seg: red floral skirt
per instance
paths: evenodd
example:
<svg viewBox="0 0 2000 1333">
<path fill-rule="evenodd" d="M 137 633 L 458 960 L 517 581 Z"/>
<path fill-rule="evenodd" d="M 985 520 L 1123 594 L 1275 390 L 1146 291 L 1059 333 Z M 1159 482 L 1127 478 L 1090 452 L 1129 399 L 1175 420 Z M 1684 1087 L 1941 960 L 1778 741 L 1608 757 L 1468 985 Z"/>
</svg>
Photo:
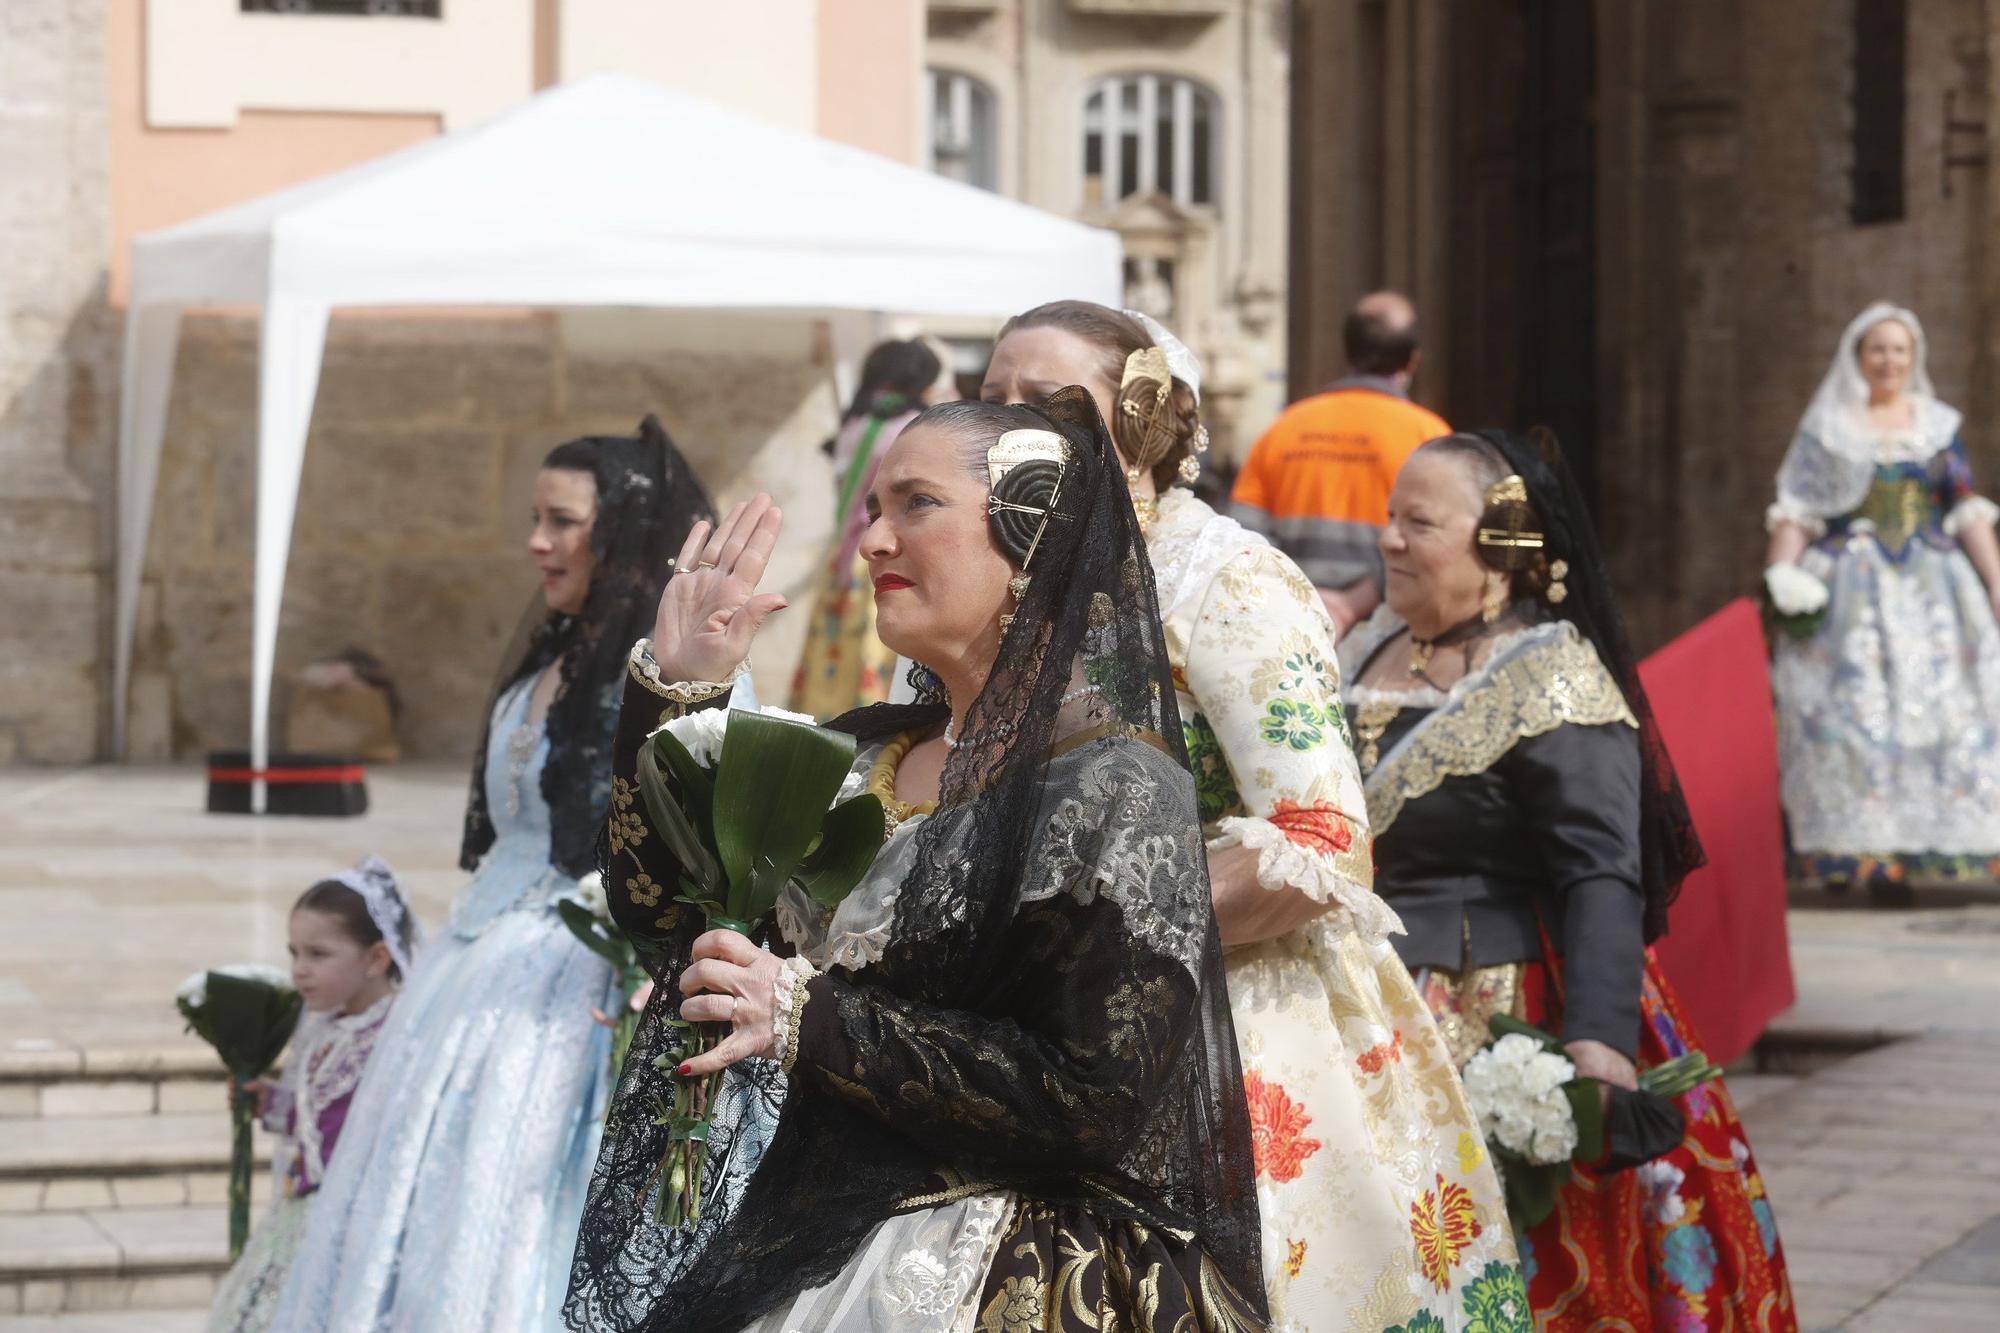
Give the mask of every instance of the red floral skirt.
<svg viewBox="0 0 2000 1333">
<path fill-rule="evenodd" d="M 1580 1333 L 1606 1329 L 1676 1333 L 1716 1330 L 1791 1333 L 1798 1325 L 1772 1207 L 1729 1094 L 1719 1078 L 1697 1086 L 1678 1099 L 1689 1128 L 1679 1148 L 1640 1167 L 1607 1174 L 1576 1166 L 1553 1214 L 1520 1239 L 1520 1257 L 1537 1329 L 1545 1333 Z M 1700 1047 L 1649 949 L 1643 989 L 1639 1066 L 1648 1067 Z M 1520 1004 L 1525 1020 L 1558 1031 L 1544 968 L 1523 968 Z M 1435 1013 L 1449 1003 L 1445 987 L 1424 987 Z"/>
</svg>

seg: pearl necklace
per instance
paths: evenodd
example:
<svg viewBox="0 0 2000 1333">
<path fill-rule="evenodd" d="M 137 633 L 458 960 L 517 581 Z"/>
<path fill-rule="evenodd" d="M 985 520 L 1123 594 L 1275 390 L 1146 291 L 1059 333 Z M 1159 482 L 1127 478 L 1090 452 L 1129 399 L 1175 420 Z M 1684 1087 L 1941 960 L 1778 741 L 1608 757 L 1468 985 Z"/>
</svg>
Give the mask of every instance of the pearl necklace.
<svg viewBox="0 0 2000 1333">
<path fill-rule="evenodd" d="M 964 738 L 953 738 L 952 722 L 948 719 L 943 736 L 943 743 L 948 752 L 964 744 L 981 744 L 1011 735 L 1019 729 L 1013 722 L 1001 723 L 988 733 Z M 1072 688 L 1060 698 L 1058 708 L 1063 707 L 1087 695 L 1099 692 L 1101 687 L 1093 683 Z"/>
</svg>

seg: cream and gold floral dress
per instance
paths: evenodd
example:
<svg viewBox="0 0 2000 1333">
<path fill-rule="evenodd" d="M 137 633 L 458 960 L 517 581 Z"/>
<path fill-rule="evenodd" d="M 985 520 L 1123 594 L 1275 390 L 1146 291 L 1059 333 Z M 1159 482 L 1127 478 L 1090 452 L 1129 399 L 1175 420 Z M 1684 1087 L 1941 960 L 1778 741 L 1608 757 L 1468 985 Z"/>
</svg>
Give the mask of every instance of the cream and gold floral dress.
<svg viewBox="0 0 2000 1333">
<path fill-rule="evenodd" d="M 1327 1330 L 1505 1333 L 1529 1328 L 1525 1296 L 1498 1183 L 1437 1028 L 1385 936 L 1401 926 L 1374 892 L 1365 804 L 1339 695 L 1332 627 L 1313 588 L 1287 556 L 1184 490 L 1163 496 L 1148 536 L 1202 820 L 1212 851 L 1240 844 L 1257 850 L 1259 879 L 1266 888 L 1294 887 L 1337 906 L 1311 924 L 1278 939 L 1230 951 L 1228 986 L 1255 1138 L 1264 1273 L 1275 1327 L 1288 1333 Z"/>
</svg>

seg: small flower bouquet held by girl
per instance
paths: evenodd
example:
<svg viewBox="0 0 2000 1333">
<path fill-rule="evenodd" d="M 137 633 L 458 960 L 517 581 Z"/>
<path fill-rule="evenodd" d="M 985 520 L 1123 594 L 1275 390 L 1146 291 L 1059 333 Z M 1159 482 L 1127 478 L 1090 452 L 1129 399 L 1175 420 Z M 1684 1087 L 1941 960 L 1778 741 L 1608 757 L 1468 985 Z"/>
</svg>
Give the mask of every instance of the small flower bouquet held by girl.
<svg viewBox="0 0 2000 1333">
<path fill-rule="evenodd" d="M 298 1023 L 302 1002 L 285 969 L 245 963 L 193 974 L 176 990 L 176 1004 L 189 1029 L 213 1046 L 231 1078 L 232 1147 L 229 1180 L 229 1229 L 231 1262 L 241 1253 L 248 1234 L 252 1168 L 252 1128 L 257 1110 L 256 1097 L 244 1086 L 271 1070 Z"/>
<path fill-rule="evenodd" d="M 754 937 L 770 925 L 780 893 L 789 883 L 826 909 L 837 906 L 865 874 L 882 846 L 884 822 L 880 799 L 866 792 L 849 796 L 846 784 L 857 747 L 853 736 L 819 727 L 807 716 L 758 706 L 745 680 L 737 685 L 727 709 L 710 709 L 669 721 L 649 738 L 638 754 L 637 777 L 649 818 L 680 869 L 675 901 L 700 909 L 709 926 Z M 657 1100 L 657 1122 L 669 1130 L 670 1145 L 661 1166 L 660 1216 L 672 1226 L 699 1220 L 707 1144 L 722 1073 L 679 1084 L 672 1105 Z M 676 1018 L 669 1022 L 682 1030 L 682 1045 L 659 1058 L 663 1069 L 709 1049 L 721 1034 Z"/>
<path fill-rule="evenodd" d="M 1579 1076 L 1555 1036 L 1505 1014 L 1489 1021 L 1494 1036 L 1460 1071 L 1464 1087 L 1500 1171 L 1510 1218 L 1518 1237 L 1549 1216 L 1573 1163 L 1596 1165 L 1606 1158 L 1607 1120 L 1600 1080 Z M 1639 1094 L 1612 1089 L 1621 1126 L 1611 1163 L 1614 1167 L 1657 1156 L 1679 1143 L 1684 1124 L 1669 1099 L 1720 1073 L 1700 1051 L 1691 1052 L 1639 1072 Z"/>
</svg>

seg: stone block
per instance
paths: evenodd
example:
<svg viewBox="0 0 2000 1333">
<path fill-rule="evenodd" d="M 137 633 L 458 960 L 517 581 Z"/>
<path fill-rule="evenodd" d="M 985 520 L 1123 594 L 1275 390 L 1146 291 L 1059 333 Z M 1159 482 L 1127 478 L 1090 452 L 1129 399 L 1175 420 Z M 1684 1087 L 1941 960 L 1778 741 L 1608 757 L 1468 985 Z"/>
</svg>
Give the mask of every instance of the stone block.
<svg viewBox="0 0 2000 1333">
<path fill-rule="evenodd" d="M 115 1178 L 110 1182 L 114 1204 L 119 1209 L 141 1208 L 184 1207 L 189 1204 L 188 1178 L 183 1174 L 170 1173 L 159 1175 Z"/>
<path fill-rule="evenodd" d="M 225 1085 L 223 1079 L 205 1080 L 181 1078 L 165 1080 L 159 1083 L 157 1091 L 157 1108 L 159 1114 L 206 1114 L 225 1104 Z"/>
<path fill-rule="evenodd" d="M 498 437 L 491 431 L 459 429 L 410 429 L 399 424 L 395 427 L 346 428 L 329 426 L 316 432 L 306 458 L 296 545 L 308 551 L 372 551 L 401 557 L 441 550 L 454 554 L 489 547 L 498 537 L 501 463 Z"/>
<path fill-rule="evenodd" d="M 44 1182 L 37 1180 L 0 1180 L 0 1213 L 31 1213 L 41 1211 Z"/>
<path fill-rule="evenodd" d="M 123 1080 L 119 1081 L 64 1081 L 44 1085 L 41 1097 L 41 1114 L 49 1118 L 152 1114 L 156 1108 L 155 1086 L 151 1081 Z"/>
<path fill-rule="evenodd" d="M 13 713 L 21 759 L 39 763 L 70 764 L 86 762 L 95 756 L 99 703 L 94 666 L 88 659 L 69 666 L 9 672 L 0 656 L 0 697 L 8 701 L 0 707 L 0 717 Z"/>
<path fill-rule="evenodd" d="M 12 1315 L 21 1313 L 25 1284 L 18 1282 L 0 1282 L 0 1314 Z"/>
<path fill-rule="evenodd" d="M 131 1282 L 129 1292 L 129 1306 L 136 1310 L 200 1309 L 209 1307 L 213 1302 L 217 1284 L 216 1278 L 207 1274 L 189 1273 L 140 1277 Z"/>
<path fill-rule="evenodd" d="M 40 1090 L 36 1085 L 24 1083 L 0 1083 L 0 1119 L 36 1117 L 40 1114 Z"/>
<path fill-rule="evenodd" d="M 131 1278 L 105 1276 L 73 1278 L 66 1281 L 62 1309 L 66 1312 L 91 1312 L 121 1310 L 131 1308 L 134 1282 Z"/>
<path fill-rule="evenodd" d="M 25 1315 L 52 1315 L 64 1310 L 65 1284 L 59 1280 L 32 1280 L 21 1284 L 20 1312 Z"/>
<path fill-rule="evenodd" d="M 48 1180 L 43 1198 L 42 1211 L 51 1212 L 109 1208 L 114 1206 L 110 1180 L 103 1178 L 77 1177 Z"/>
<path fill-rule="evenodd" d="M 368 424 L 404 427 L 417 424 L 448 425 L 465 420 L 471 409 L 465 347 L 440 340 L 391 339 L 357 326 L 336 325 L 328 342 L 314 409 L 315 422 L 329 425 Z"/>
</svg>

